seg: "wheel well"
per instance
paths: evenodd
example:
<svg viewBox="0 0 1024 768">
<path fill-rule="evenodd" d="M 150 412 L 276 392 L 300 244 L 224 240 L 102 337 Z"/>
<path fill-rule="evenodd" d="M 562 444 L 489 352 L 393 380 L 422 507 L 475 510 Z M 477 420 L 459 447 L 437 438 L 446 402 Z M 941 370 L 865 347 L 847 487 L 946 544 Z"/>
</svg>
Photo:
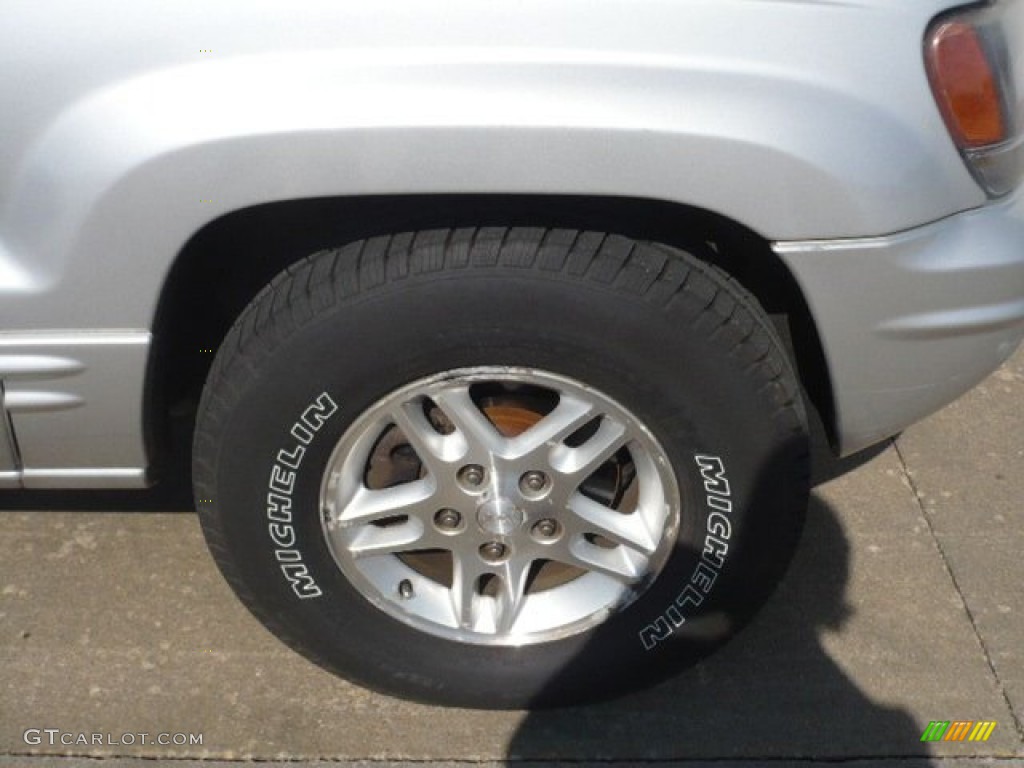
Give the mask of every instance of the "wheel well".
<svg viewBox="0 0 1024 768">
<path fill-rule="evenodd" d="M 674 245 L 724 269 L 754 295 L 788 337 L 804 388 L 831 432 L 834 412 L 826 363 L 810 312 L 792 275 L 763 238 L 736 223 L 705 210 L 661 201 L 607 197 L 488 195 L 484 196 L 440 195 L 310 199 L 263 204 L 226 214 L 203 227 L 187 242 L 175 262 L 162 291 L 154 325 L 155 345 L 148 376 L 147 407 L 151 455 L 158 470 L 164 456 L 187 454 L 187 449 L 171 444 L 190 435 L 191 420 L 213 355 L 234 321 L 251 299 L 284 267 L 311 253 L 376 235 L 405 231 L 465 226 L 535 226 L 597 230 Z"/>
</svg>

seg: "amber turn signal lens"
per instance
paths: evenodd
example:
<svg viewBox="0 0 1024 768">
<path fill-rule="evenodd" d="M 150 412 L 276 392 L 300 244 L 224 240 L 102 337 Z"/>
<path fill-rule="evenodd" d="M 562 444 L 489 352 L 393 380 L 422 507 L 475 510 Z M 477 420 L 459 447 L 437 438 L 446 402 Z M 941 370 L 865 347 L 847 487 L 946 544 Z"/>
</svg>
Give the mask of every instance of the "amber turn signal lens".
<svg viewBox="0 0 1024 768">
<path fill-rule="evenodd" d="M 933 90 L 951 134 L 961 148 L 972 149 L 999 143 L 1007 139 L 1007 129 L 1002 112 L 998 82 L 977 31 L 973 26 L 962 21 L 950 21 L 941 24 L 932 32 L 927 50 L 928 69 Z"/>
</svg>

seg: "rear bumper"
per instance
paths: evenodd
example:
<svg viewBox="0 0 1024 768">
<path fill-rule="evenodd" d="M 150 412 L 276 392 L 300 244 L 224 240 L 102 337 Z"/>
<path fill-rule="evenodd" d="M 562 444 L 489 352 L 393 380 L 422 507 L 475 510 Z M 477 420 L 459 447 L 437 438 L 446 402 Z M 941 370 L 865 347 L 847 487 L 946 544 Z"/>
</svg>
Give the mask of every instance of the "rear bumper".
<svg viewBox="0 0 1024 768">
<path fill-rule="evenodd" d="M 1024 336 L 1024 186 L 1009 198 L 906 232 L 879 238 L 775 243 L 773 247 L 798 280 L 816 323 L 831 376 L 836 418 L 835 429 L 841 454 L 846 455 L 889 437 L 958 397 L 981 380 L 1011 355 Z"/>
</svg>

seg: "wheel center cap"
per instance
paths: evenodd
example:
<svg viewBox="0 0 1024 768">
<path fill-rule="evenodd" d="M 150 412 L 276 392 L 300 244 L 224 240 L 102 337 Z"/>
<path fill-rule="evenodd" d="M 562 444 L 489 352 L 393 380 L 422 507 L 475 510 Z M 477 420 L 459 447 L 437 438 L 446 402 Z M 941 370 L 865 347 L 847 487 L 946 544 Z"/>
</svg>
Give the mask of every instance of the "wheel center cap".
<svg viewBox="0 0 1024 768">
<path fill-rule="evenodd" d="M 508 499 L 501 497 L 486 502 L 479 506 L 477 512 L 477 521 L 480 527 L 484 532 L 494 535 L 508 535 L 523 524 L 525 517 L 523 511 L 518 508 Z"/>
</svg>

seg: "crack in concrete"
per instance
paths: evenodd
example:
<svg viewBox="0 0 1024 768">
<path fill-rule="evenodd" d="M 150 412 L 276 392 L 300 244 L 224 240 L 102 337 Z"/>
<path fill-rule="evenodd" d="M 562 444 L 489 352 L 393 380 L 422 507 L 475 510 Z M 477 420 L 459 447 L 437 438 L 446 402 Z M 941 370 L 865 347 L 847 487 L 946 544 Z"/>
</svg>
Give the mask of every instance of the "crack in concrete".
<svg viewBox="0 0 1024 768">
<path fill-rule="evenodd" d="M 1014 724 L 1015 731 L 1020 742 L 1024 745 L 1024 724 L 1016 711 L 997 670 L 969 603 L 961 587 L 944 548 L 939 539 L 923 502 L 923 495 L 912 475 L 897 438 L 893 438 L 891 442 L 905 478 L 913 494 L 915 503 L 924 521 L 933 543 L 940 556 L 943 567 L 959 598 L 971 625 L 974 635 Z"/>
</svg>

